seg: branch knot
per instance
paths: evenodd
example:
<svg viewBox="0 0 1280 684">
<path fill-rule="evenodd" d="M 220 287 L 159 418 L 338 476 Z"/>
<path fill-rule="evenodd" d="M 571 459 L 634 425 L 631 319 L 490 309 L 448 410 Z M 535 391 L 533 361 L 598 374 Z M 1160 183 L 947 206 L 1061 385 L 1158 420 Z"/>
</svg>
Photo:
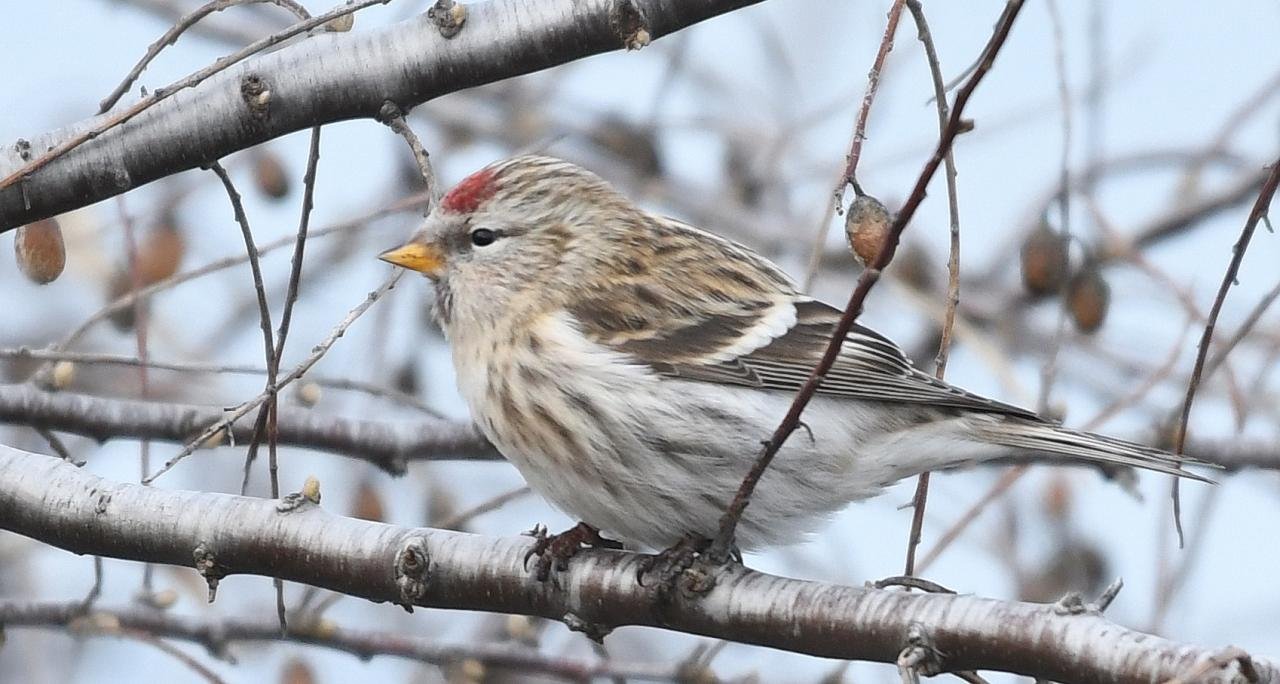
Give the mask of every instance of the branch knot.
<svg viewBox="0 0 1280 684">
<path fill-rule="evenodd" d="M 402 606 L 408 612 L 412 613 L 414 604 L 425 599 L 427 595 L 430 566 L 429 552 L 424 538 L 416 536 L 408 539 L 397 554 L 394 566 L 394 572 Z"/>
</svg>

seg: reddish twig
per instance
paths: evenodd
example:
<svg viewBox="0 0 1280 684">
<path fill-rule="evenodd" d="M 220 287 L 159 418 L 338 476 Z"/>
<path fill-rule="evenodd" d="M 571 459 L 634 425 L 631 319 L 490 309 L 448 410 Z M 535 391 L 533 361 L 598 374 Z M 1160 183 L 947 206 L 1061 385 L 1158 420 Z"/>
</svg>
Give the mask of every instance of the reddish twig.
<svg viewBox="0 0 1280 684">
<path fill-rule="evenodd" d="M 1022 0 L 1009 0 L 997 23 L 993 35 L 984 49 L 977 69 L 958 93 L 948 124 L 931 158 L 926 162 L 916 183 L 890 227 L 883 246 L 876 258 L 860 276 L 842 316 L 822 357 L 798 393 L 786 415 L 765 445 L 758 459 L 744 479 L 720 521 L 719 531 L 709 551 L 709 557 L 718 561 L 729 557 L 738 523 L 760 478 L 786 440 L 798 427 L 801 415 L 839 354 L 845 338 L 862 310 L 866 297 L 893 256 L 902 233 L 923 200 L 927 187 L 957 136 L 966 126 L 962 118 L 964 108 L 977 86 L 992 67 L 995 58 L 1004 43 L 1023 4 Z"/>
</svg>

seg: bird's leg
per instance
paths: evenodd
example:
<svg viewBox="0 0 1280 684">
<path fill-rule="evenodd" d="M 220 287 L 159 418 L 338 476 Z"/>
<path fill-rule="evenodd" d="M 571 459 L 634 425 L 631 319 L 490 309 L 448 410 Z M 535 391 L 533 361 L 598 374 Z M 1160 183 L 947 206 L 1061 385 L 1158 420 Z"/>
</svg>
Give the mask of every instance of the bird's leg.
<svg viewBox="0 0 1280 684">
<path fill-rule="evenodd" d="M 687 534 L 673 546 L 655 555 L 647 557 L 641 561 L 637 574 L 637 582 L 643 586 L 648 586 L 646 579 L 651 575 L 656 575 L 654 584 L 662 595 L 667 595 L 679 588 L 678 580 L 696 566 L 703 566 L 703 572 L 694 573 L 685 584 L 687 589 L 693 593 L 707 593 L 714 585 L 714 579 L 710 567 L 724 564 L 708 556 L 708 551 L 712 545 L 712 540 L 695 534 Z M 735 546 L 730 549 L 729 558 L 740 563 L 742 559 L 741 553 Z"/>
<path fill-rule="evenodd" d="M 566 570 L 570 559 L 582 548 L 596 548 L 619 549 L 624 548 L 620 542 L 602 537 L 598 529 L 584 522 L 580 522 L 576 525 L 560 534 L 548 535 L 546 527 L 540 524 L 525 534 L 535 538 L 535 544 L 525 555 L 524 562 L 526 569 L 531 558 L 537 556 L 536 576 L 539 581 L 546 581 L 551 575 L 553 569 L 558 572 Z"/>
</svg>

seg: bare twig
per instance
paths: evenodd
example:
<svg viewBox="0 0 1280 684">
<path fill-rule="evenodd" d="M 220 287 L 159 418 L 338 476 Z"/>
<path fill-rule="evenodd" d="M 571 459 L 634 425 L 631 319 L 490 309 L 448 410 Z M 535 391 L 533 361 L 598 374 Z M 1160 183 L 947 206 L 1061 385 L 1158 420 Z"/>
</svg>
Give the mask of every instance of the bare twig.
<svg viewBox="0 0 1280 684">
<path fill-rule="evenodd" d="M 523 485 L 492 497 L 468 509 L 459 512 L 439 521 L 430 521 L 434 526 L 444 529 L 450 529 L 459 530 L 476 517 L 498 509 L 515 500 L 531 493 L 529 487 Z"/>
<path fill-rule="evenodd" d="M 263 366 L 229 364 L 155 361 L 151 359 L 144 361 L 135 356 L 94 353 L 73 352 L 18 347 L 14 348 L 0 348 L 0 358 L 29 359 L 50 362 L 66 361 L 74 364 L 95 365 L 144 366 L 152 370 L 158 370 L 193 373 L 264 375 L 268 372 Z M 308 376 L 308 380 L 319 386 L 362 393 L 400 404 L 430 416 L 440 418 L 441 414 L 416 397 L 395 389 L 353 379 L 319 376 Z"/>
<path fill-rule="evenodd" d="M 938 350 L 935 360 L 935 378 L 944 379 L 955 325 L 960 293 L 960 228 L 954 150 L 948 150 L 944 158 L 949 218 L 949 245 L 947 298 Z M 939 61 L 923 10 L 919 0 L 905 0 L 917 28 L 918 38 L 924 48 L 932 79 L 941 135 L 945 133 L 949 112 Z M 921 538 L 930 480 L 930 472 L 920 474 L 912 501 L 913 515 L 909 534 L 904 575 L 914 575 L 916 554 Z"/>
<path fill-rule="evenodd" d="M 99 114 L 105 113 L 119 101 L 150 63 L 166 47 L 174 44 L 183 33 L 205 17 L 233 6 L 260 3 L 270 3 L 290 11 L 301 20 L 306 20 L 311 16 L 303 7 L 292 0 L 211 0 L 200 7 L 181 17 L 158 39 L 149 46 L 144 56 L 130 71 L 123 81 L 100 103 Z"/>
<path fill-rule="evenodd" d="M 419 138 L 406 121 L 402 109 L 393 102 L 388 100 L 383 106 L 379 113 L 379 120 L 403 138 L 410 149 L 424 183 L 424 192 L 429 199 L 423 208 L 424 215 L 430 212 L 435 198 L 435 176 L 429 155 L 423 146 Z"/>
<path fill-rule="evenodd" d="M 376 655 L 388 655 L 440 666 L 474 660 L 492 668 L 547 675 L 570 681 L 581 681 L 602 677 L 619 677 L 640 681 L 674 681 L 675 669 L 672 665 L 590 661 L 540 653 L 535 650 L 512 645 L 442 645 L 425 638 L 404 633 L 353 630 L 325 621 L 301 621 L 286 635 L 282 635 L 273 622 L 176 614 L 123 606 L 97 609 L 86 616 L 77 604 L 0 601 L 0 622 L 12 628 L 44 628 L 67 629 L 78 635 L 115 635 L 117 630 L 160 638 L 188 641 L 202 646 L 216 656 L 224 656 L 232 644 L 240 642 L 279 642 L 303 644 L 349 653 L 366 659 Z"/>
<path fill-rule="evenodd" d="M 284 444 L 338 454 L 365 461 L 393 475 L 403 474 L 409 461 L 430 460 L 497 460 L 502 458 L 471 423 L 424 416 L 412 421 L 379 421 L 324 414 L 298 407 L 280 413 L 280 441 Z M 25 425 L 77 434 L 101 441 L 116 438 L 145 438 L 185 445 L 205 427 L 219 422 L 226 415 L 222 407 L 171 402 L 150 402 L 119 398 L 97 397 L 69 392 L 47 392 L 28 384 L 0 386 L 0 422 Z M 247 442 L 251 437 L 252 425 L 237 423 L 229 425 L 216 442 L 207 442 L 204 446 L 216 446 L 229 442 Z M 1266 454 L 1260 450 L 1248 459 L 1265 463 Z"/>
<path fill-rule="evenodd" d="M 251 270 L 257 300 L 260 327 L 263 337 L 265 362 L 267 366 L 266 401 L 261 407 L 246 454 L 241 492 L 246 492 L 252 465 L 265 431 L 269 437 L 269 475 L 272 498 L 280 498 L 276 447 L 275 420 L 278 392 L 276 385 L 279 366 L 280 347 L 276 346 L 272 329 L 272 319 L 261 271 L 258 251 L 239 194 L 225 169 L 216 161 L 209 166 L 222 183 L 232 205 L 235 219 L 240 226 Z M 286 611 L 283 596 L 283 584 L 279 578 L 273 578 L 277 599 L 277 614 L 281 632 L 287 633 Z M 299 235 L 295 254 L 294 274 L 300 273 L 301 248 L 306 236 L 304 232 Z M 296 297 L 296 282 L 291 278 L 291 293 Z M 319 142 L 313 130 L 313 151 Z M 282 329 L 287 331 L 287 324 L 282 321 Z M 305 231 L 306 222 L 305 217 L 301 224 Z"/>
<path fill-rule="evenodd" d="M 380 287 L 369 293 L 365 300 L 350 311 L 347 315 L 329 334 L 322 342 L 316 345 L 308 356 L 278 382 L 274 388 L 277 392 L 303 375 L 320 360 L 353 323 L 398 282 L 404 271 L 396 271 Z M 230 426 L 250 411 L 262 405 L 268 398 L 269 394 L 264 392 L 256 397 L 226 412 L 224 417 L 210 426 L 176 455 L 170 459 L 156 472 L 146 478 L 145 482 L 151 482 L 191 454 L 202 445 L 228 430 Z"/>
<path fill-rule="evenodd" d="M 1276 160 L 1271 167 L 1238 240 L 1233 246 L 1233 254 L 1210 310 L 1206 324 L 1198 346 L 1197 355 L 1179 418 L 1173 452 L 1181 455 L 1184 451 L 1191 409 L 1205 366 L 1215 326 L 1230 287 L 1236 281 L 1243 258 L 1257 226 L 1267 212 L 1280 182 L 1280 160 Z M 1176 477 L 1172 487 L 1173 512 L 1180 548 L 1185 543 L 1180 514 L 1180 488 Z"/>
<path fill-rule="evenodd" d="M 718 533 L 708 553 L 713 560 L 723 560 L 729 557 L 737 525 L 759 480 L 785 441 L 799 426 L 801 414 L 836 359 L 847 335 L 861 311 L 868 293 L 892 258 L 902 233 L 922 201 L 929 183 L 955 139 L 964 127 L 962 116 L 965 106 L 981 80 L 991 68 L 1023 4 L 1022 0 L 1010 0 L 998 20 L 992 36 L 983 51 L 978 68 L 958 93 L 948 124 L 932 156 L 926 163 L 914 187 L 890 227 L 882 248 L 874 261 L 860 276 L 842 316 L 822 357 L 800 390 L 783 420 L 765 445 L 758 459 L 747 474 L 721 519 Z"/>
<path fill-rule="evenodd" d="M 81 145 L 130 120 L 147 109 L 181 91 L 191 87 L 261 51 L 338 18 L 343 17 L 376 4 L 385 4 L 391 0 L 356 0 L 349 4 L 343 4 L 326 13 L 295 24 L 284 30 L 255 42 L 168 86 L 159 89 L 130 106 L 113 115 L 105 116 L 89 127 L 28 162 L 21 167 L 0 180 L 0 190 L 5 189 Z"/>
</svg>

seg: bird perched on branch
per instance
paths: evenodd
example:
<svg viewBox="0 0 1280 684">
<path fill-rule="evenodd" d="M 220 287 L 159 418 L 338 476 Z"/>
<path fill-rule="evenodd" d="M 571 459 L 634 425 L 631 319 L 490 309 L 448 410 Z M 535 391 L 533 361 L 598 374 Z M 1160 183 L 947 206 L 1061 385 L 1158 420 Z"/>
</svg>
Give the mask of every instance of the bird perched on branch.
<svg viewBox="0 0 1280 684">
<path fill-rule="evenodd" d="M 842 312 L 799 292 L 778 267 L 746 247 L 640 208 L 595 175 L 573 164 L 547 157 L 523 156 L 491 164 L 449 190 L 412 240 L 380 257 L 435 280 L 435 314 L 450 343 L 460 390 L 481 430 L 539 494 L 583 523 L 568 532 L 540 541 L 540 576 L 584 544 L 608 543 L 599 533 L 651 548 L 666 548 L 689 536 L 710 538 L 739 484 L 821 356 Z M 996 459 L 1035 458 L 1131 466 L 1202 479 L 1179 468 L 1188 459 L 1129 442 L 1062 428 L 1030 411 L 972 394 L 917 370 L 894 343 L 868 328 L 856 325 L 802 417 L 808 430 L 792 436 L 764 474 L 738 527 L 737 543 L 746 550 L 795 540 L 851 501 L 869 498 L 904 477 Z"/>
</svg>

